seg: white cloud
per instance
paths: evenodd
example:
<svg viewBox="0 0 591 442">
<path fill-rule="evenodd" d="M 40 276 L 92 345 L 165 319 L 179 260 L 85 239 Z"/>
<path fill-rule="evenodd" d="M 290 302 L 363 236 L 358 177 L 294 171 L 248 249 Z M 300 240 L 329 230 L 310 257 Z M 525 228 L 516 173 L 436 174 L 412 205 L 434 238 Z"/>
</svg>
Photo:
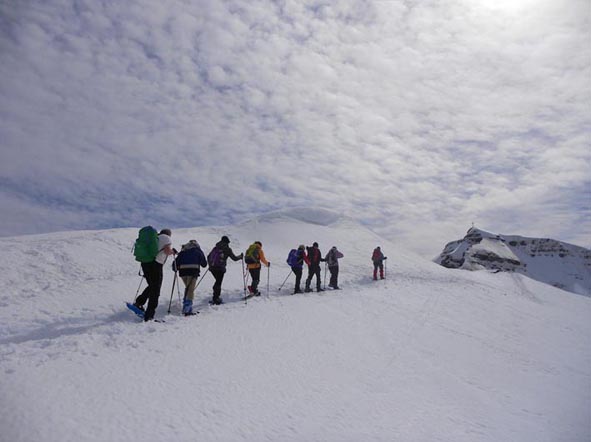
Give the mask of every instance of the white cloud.
<svg viewBox="0 0 591 442">
<path fill-rule="evenodd" d="M 528 235 L 532 232 L 571 241 L 591 236 L 589 215 L 591 64 L 591 13 L 585 1 L 540 1 L 533 7 L 460 0 L 448 2 L 310 1 L 201 1 L 189 2 L 29 2 L 28 7 L 6 11 L 0 37 L 0 132 L 3 217 L 10 228 L 5 234 L 111 225 L 144 224 L 144 220 L 181 226 L 232 221 L 253 212 L 309 204 L 336 207 L 431 255 L 440 245 L 461 235 L 474 220 L 486 229 Z M 49 222 L 40 225 L 34 218 L 35 207 Z"/>
</svg>

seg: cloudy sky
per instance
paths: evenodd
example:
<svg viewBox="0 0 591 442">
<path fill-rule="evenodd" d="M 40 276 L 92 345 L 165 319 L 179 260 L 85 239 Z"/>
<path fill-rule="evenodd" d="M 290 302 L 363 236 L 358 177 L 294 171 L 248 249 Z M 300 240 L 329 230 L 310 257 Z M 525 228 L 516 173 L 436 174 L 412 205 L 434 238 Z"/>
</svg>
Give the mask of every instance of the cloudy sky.
<svg viewBox="0 0 591 442">
<path fill-rule="evenodd" d="M 591 2 L 587 0 L 180 0 L 176 1 L 10 0 L 0 2 L 0 209 L 3 235 L 144 225 L 176 227 L 232 223 L 262 212 L 291 207 L 328 207 L 355 218 L 394 240 L 431 258 L 448 241 L 462 237 L 473 221 L 480 228 L 498 233 L 550 237 L 591 247 Z"/>
</svg>

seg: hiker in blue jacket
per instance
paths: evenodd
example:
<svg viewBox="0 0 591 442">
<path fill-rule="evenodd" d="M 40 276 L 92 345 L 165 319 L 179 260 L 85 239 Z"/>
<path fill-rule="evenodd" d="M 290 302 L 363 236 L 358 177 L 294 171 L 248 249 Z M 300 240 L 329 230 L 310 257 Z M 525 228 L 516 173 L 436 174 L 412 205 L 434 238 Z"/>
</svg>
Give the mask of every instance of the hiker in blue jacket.
<svg viewBox="0 0 591 442">
<path fill-rule="evenodd" d="M 309 266 L 310 262 L 306 253 L 304 245 L 299 245 L 298 249 L 295 251 L 295 255 L 292 261 L 288 256 L 288 264 L 290 265 L 291 269 L 295 275 L 295 286 L 293 294 L 302 293 L 300 283 L 301 285 L 301 281 L 304 261 Z M 291 251 L 290 254 L 294 252 L 294 250 Z"/>
<path fill-rule="evenodd" d="M 208 265 L 204 254 L 196 240 L 192 239 L 188 243 L 183 245 L 181 250 L 173 263 L 173 270 L 178 271 L 180 277 L 183 281 L 185 288 L 182 311 L 185 316 L 194 316 L 193 307 L 194 294 L 197 281 L 200 274 L 200 268 Z"/>
<path fill-rule="evenodd" d="M 221 296 L 221 289 L 222 283 L 226 270 L 227 259 L 230 258 L 234 261 L 238 261 L 242 259 L 244 255 L 242 253 L 236 257 L 229 245 L 230 241 L 228 237 L 224 235 L 221 239 L 211 251 L 208 256 L 208 260 L 209 270 L 216 280 L 213 286 L 213 291 L 212 304 L 218 305 L 223 303 Z"/>
</svg>

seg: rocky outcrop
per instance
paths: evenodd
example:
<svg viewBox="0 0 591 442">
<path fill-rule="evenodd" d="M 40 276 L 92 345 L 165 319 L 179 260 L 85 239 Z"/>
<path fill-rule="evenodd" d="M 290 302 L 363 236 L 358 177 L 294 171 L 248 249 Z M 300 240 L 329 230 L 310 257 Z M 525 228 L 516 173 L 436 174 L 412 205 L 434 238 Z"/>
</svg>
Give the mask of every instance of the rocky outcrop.
<svg viewBox="0 0 591 442">
<path fill-rule="evenodd" d="M 497 272 L 517 272 L 532 278 L 575 293 L 591 296 L 591 250 L 548 238 L 533 238 L 493 234 L 473 227 L 469 230 L 463 239 L 451 242 L 446 245 L 443 251 L 434 261 L 447 268 L 459 268 L 467 270 L 487 270 Z"/>
</svg>

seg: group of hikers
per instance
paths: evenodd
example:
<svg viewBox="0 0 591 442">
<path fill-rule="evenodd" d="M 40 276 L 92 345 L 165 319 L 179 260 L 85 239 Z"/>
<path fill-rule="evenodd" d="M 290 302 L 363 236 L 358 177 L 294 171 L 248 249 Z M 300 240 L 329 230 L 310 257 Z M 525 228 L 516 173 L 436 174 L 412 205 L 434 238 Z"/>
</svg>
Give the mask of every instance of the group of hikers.
<svg viewBox="0 0 591 442">
<path fill-rule="evenodd" d="M 245 253 L 235 254 L 230 246 L 230 239 L 224 234 L 206 257 L 198 242 L 193 239 L 183 245 L 180 252 L 172 248 L 171 229 L 163 229 L 158 233 L 151 225 L 141 229 L 134 246 L 135 260 L 140 262 L 143 275 L 147 282 L 147 286 L 134 302 L 132 306 L 143 314 L 144 321 L 153 320 L 158 303 L 163 279 L 163 267 L 169 256 L 174 255 L 172 269 L 184 283 L 185 289 L 182 305 L 182 315 L 191 316 L 197 314 L 192 310 L 195 291 L 202 268 L 207 267 L 215 280 L 211 304 L 216 305 L 222 304 L 221 291 L 228 258 L 237 261 L 243 260 L 252 281 L 250 285 L 246 286 L 247 277 L 244 273 L 245 286 L 250 296 L 260 296 L 259 285 L 262 265 L 269 268 L 271 264 L 266 258 L 260 241 L 256 241 L 248 247 Z M 308 274 L 305 284 L 304 292 L 311 292 L 312 279 L 316 277 L 316 291 L 323 291 L 321 284 L 321 262 L 325 262 L 330 272 L 329 287 L 338 291 L 339 260 L 345 256 L 334 245 L 323 258 L 316 241 L 310 248 L 300 245 L 289 252 L 287 263 L 290 267 L 295 276 L 295 285 L 293 294 L 302 293 L 301 282 L 304 264 L 308 265 Z M 380 280 L 385 278 L 383 262 L 386 258 L 378 245 L 371 255 L 374 267 L 373 279 L 377 280 L 379 271 Z"/>
</svg>

